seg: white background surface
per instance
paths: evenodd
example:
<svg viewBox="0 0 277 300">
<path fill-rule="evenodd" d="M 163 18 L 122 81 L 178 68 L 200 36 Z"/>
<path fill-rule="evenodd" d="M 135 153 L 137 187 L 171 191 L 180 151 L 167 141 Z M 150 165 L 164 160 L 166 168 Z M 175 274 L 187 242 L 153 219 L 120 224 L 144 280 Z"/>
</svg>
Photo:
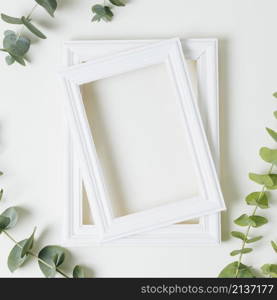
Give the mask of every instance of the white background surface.
<svg viewBox="0 0 277 300">
<path fill-rule="evenodd" d="M 228 209 L 223 215 L 223 244 L 215 247 L 176 247 L 172 248 L 164 247 L 111 247 L 79 248 L 71 249 L 71 254 L 65 267 L 69 272 L 71 264 L 78 263 L 88 266 L 95 277 L 111 277 L 133 276 L 148 277 L 152 276 L 211 277 L 216 276 L 223 266 L 234 260 L 227 254 L 232 250 L 239 247 L 240 243 L 229 237 L 229 230 L 239 229 L 232 225 L 232 219 L 249 210 L 244 204 L 243 199 L 246 194 L 256 190 L 257 186 L 247 179 L 247 172 L 252 171 L 258 172 L 266 170 L 267 166 L 258 157 L 258 150 L 261 145 L 273 146 L 264 129 L 265 125 L 274 127 L 273 110 L 276 110 L 276 103 L 270 95 L 277 89 L 276 77 L 277 69 L 276 14 L 277 4 L 275 0 L 170 0 L 131 0 L 127 7 L 116 10 L 115 20 L 111 23 L 90 24 L 91 15 L 90 6 L 98 1 L 88 0 L 63 0 L 53 21 L 42 9 L 38 9 L 34 17 L 48 35 L 48 40 L 36 42 L 30 52 L 31 65 L 25 68 L 18 66 L 6 67 L 3 54 L 0 72 L 0 165 L 5 174 L 1 179 L 1 185 L 5 190 L 5 197 L 1 205 L 2 210 L 9 206 L 21 206 L 20 222 L 11 232 L 19 241 L 30 234 L 34 226 L 38 225 L 38 234 L 37 249 L 47 244 L 60 244 L 63 209 L 61 184 L 62 180 L 62 155 L 63 113 L 61 109 L 61 97 L 62 93 L 56 73 L 61 61 L 61 46 L 63 41 L 75 39 L 124 39 L 163 38 L 177 36 L 184 38 L 209 37 L 218 37 L 220 42 L 220 91 L 221 113 L 222 186 Z M 245 257 L 245 263 L 258 267 L 267 262 L 276 263 L 276 256 L 271 249 L 268 242 L 276 237 L 276 201 L 272 197 L 271 210 L 261 212 L 270 219 L 270 224 L 255 230 L 255 234 L 264 234 L 265 238 L 254 246 L 255 252 Z M 4 277 L 17 276 L 22 277 L 41 276 L 38 266 L 32 261 L 12 275 L 6 266 L 6 260 L 12 243 L 1 235 L 0 276 Z M 11 1 L 2 1 L 0 11 L 14 16 L 26 14 L 32 6 L 32 0 Z M 14 27 L 0 22 L 0 32 Z"/>
</svg>

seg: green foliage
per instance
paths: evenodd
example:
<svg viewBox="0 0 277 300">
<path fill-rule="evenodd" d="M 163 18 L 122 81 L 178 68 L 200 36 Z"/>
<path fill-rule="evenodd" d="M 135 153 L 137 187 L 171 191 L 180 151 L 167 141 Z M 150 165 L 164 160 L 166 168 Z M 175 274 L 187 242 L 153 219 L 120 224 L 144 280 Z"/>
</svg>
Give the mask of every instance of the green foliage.
<svg viewBox="0 0 277 300">
<path fill-rule="evenodd" d="M 235 256 L 239 254 L 246 254 L 252 252 L 253 249 L 251 248 L 242 248 L 244 249 L 235 250 L 230 253 L 231 256 Z"/>
<path fill-rule="evenodd" d="M 113 18 L 114 15 L 112 11 L 112 7 L 107 5 L 95 4 L 92 8 L 93 15 L 92 22 L 99 22 L 102 20 L 106 22 L 110 22 Z M 123 7 L 126 5 L 126 1 L 124 0 L 109 0 L 110 3 L 115 6 L 119 7 Z"/>
<path fill-rule="evenodd" d="M 55 0 L 35 0 L 38 4 L 44 8 L 53 18 L 54 16 L 54 14 L 57 8 L 57 1 Z"/>
<path fill-rule="evenodd" d="M 244 233 L 236 231 L 232 231 L 231 234 L 233 237 L 240 239 L 243 241 L 247 239 L 246 235 Z"/>
<path fill-rule="evenodd" d="M 58 267 L 64 262 L 65 258 L 65 251 L 62 247 L 58 246 L 46 246 L 40 251 L 38 256 L 40 260 L 39 261 L 39 266 L 44 275 L 48 278 L 52 278 L 55 277 L 57 271 L 57 267 Z M 44 264 L 43 262 L 47 263 L 48 265 Z"/>
<path fill-rule="evenodd" d="M 9 223 L 8 224 L 5 228 L 6 229 L 10 229 L 14 227 L 17 223 L 18 219 L 18 215 L 16 209 L 13 207 L 11 207 L 7 209 L 0 215 L 3 217 L 5 217 L 9 219 Z"/>
<path fill-rule="evenodd" d="M 14 246 L 11 251 L 8 257 L 8 267 L 11 272 L 13 272 L 23 265 L 26 260 L 27 260 L 28 256 L 26 253 L 23 257 L 22 254 L 22 249 L 26 244 L 29 241 L 26 239 L 22 241 L 21 241 Z"/>
<path fill-rule="evenodd" d="M 35 228 L 31 236 L 27 239 L 22 248 L 21 253 L 21 258 L 22 258 L 27 255 L 30 250 L 32 249 L 34 242 L 34 237 L 36 230 L 36 228 Z"/>
<path fill-rule="evenodd" d="M 269 128 L 266 128 L 267 131 L 269 135 L 273 138 L 276 143 L 277 141 L 277 132 Z M 274 115 L 277 119 L 277 110 L 275 113 L 274 111 Z"/>
<path fill-rule="evenodd" d="M 235 218 L 234 222 L 236 225 L 244 227 L 247 226 L 251 225 L 252 223 L 248 215 L 246 214 L 244 214 L 242 215 L 236 219 Z"/>
<path fill-rule="evenodd" d="M 19 18 L 12 17 L 4 14 L 2 12 L 1 17 L 1 19 L 5 22 L 11 24 L 18 24 L 16 25 L 22 24 L 22 20 Z"/>
<path fill-rule="evenodd" d="M 261 268 L 262 271 L 264 275 L 266 275 L 272 278 L 277 278 L 277 265 L 275 264 L 264 264 Z"/>
<path fill-rule="evenodd" d="M 247 244 L 256 242 L 262 239 L 264 237 L 262 236 L 256 236 L 258 237 L 251 238 L 246 240 L 246 242 Z"/>
<path fill-rule="evenodd" d="M 38 37 L 42 39 L 46 39 L 47 37 L 38 29 L 27 19 L 24 17 L 21 18 L 23 24 L 24 24 L 27 29 L 31 32 Z"/>
<path fill-rule="evenodd" d="M 271 164 L 276 165 L 277 163 L 277 150 L 273 150 L 266 147 L 262 147 L 260 150 L 260 155 L 263 160 Z"/>
<path fill-rule="evenodd" d="M 84 268 L 80 267 L 82 266 L 76 265 L 73 271 L 73 278 L 85 278 L 85 273 Z"/>
<path fill-rule="evenodd" d="M 6 51 L 9 55 L 7 59 L 6 57 L 6 62 L 10 64 L 11 64 L 15 61 L 23 65 L 25 65 L 25 58 L 24 58 L 30 47 L 30 41 L 29 39 L 22 36 L 18 36 L 15 32 L 9 30 L 4 33 L 3 47 L 2 51 Z"/>
<path fill-rule="evenodd" d="M 220 273 L 218 277 L 221 278 L 237 278 L 235 277 L 242 278 L 253 278 L 255 277 L 250 267 L 238 262 L 238 260 L 227 265 Z"/>
<path fill-rule="evenodd" d="M 94 14 L 92 21 L 93 23 L 94 21 L 101 22 L 99 21 L 104 20 L 106 22 L 108 22 L 112 20 L 113 16 L 113 14 L 110 7 L 109 6 L 105 6 L 98 4 L 97 4 L 92 7 L 92 11 Z"/>
<path fill-rule="evenodd" d="M 274 251 L 277 253 L 277 244 L 273 241 L 271 241 L 271 245 Z"/>
<path fill-rule="evenodd" d="M 2 188 L 0 191 L 0 202 L 2 200 L 4 191 Z"/>
<path fill-rule="evenodd" d="M 261 185 L 265 185 L 267 187 L 273 186 L 274 184 L 273 180 L 272 180 L 270 175 L 268 174 L 261 174 L 249 173 L 249 178 L 256 183 L 260 184 Z"/>
<path fill-rule="evenodd" d="M 125 6 L 126 5 L 125 1 L 121 0 L 109 0 L 113 5 L 118 6 Z"/>
<path fill-rule="evenodd" d="M 246 234 L 238 231 L 232 231 L 230 235 L 242 241 L 242 245 L 240 249 L 232 251 L 229 255 L 234 256 L 239 255 L 239 260 L 228 265 L 223 269 L 219 275 L 219 277 L 236 277 L 240 278 L 245 277 L 255 277 L 249 267 L 242 264 L 242 259 L 243 255 L 252 252 L 253 248 L 247 248 L 246 245 L 257 242 L 263 238 L 262 236 L 258 236 L 249 238 L 250 229 L 260 227 L 268 223 L 268 220 L 264 217 L 256 214 L 258 208 L 265 209 L 269 208 L 268 194 L 267 196 L 268 191 L 277 189 L 277 174 L 272 173 L 273 169 L 277 164 L 277 149 L 271 149 L 266 147 L 262 147 L 259 152 L 261 158 L 266 162 L 271 164 L 271 165 L 267 174 L 263 174 L 249 173 L 249 179 L 262 186 L 261 191 L 259 192 L 253 192 L 246 196 L 245 200 L 247 204 L 254 207 L 253 213 L 251 215 L 243 214 L 233 221 L 237 226 L 247 227 Z M 277 265 L 271 264 L 266 264 L 261 268 L 264 274 L 271 277 L 277 277 Z M 266 128 L 268 134 L 272 137 L 275 142 L 277 142 L 277 132 L 270 128 Z M 277 253 L 277 245 L 273 240 L 271 244 L 275 252 Z M 275 111 L 274 116 L 277 120 L 277 111 Z M 277 99 L 277 92 L 272 95 Z"/>
<path fill-rule="evenodd" d="M 247 196 L 245 200 L 248 205 L 257 206 L 262 209 L 265 209 L 269 207 L 268 202 L 268 198 L 265 192 L 253 192 Z"/>
<path fill-rule="evenodd" d="M 0 233 L 4 230 L 6 229 L 10 222 L 10 219 L 7 217 L 0 215 Z"/>
</svg>

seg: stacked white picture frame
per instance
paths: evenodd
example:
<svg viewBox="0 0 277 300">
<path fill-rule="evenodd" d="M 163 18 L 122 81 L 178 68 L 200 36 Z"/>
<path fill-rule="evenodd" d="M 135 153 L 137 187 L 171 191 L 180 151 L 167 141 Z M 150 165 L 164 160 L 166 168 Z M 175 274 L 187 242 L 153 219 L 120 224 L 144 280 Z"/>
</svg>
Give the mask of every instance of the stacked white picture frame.
<svg viewBox="0 0 277 300">
<path fill-rule="evenodd" d="M 218 107 L 218 48 L 216 39 L 188 39 L 182 41 L 182 50 L 187 60 L 191 60 L 196 61 L 197 69 L 198 93 L 198 101 L 201 111 L 201 115 L 209 142 L 210 149 L 218 172 L 219 170 L 219 142 Z M 82 246 L 97 245 L 99 242 L 99 233 L 101 236 L 101 230 L 95 225 L 83 225 L 83 184 L 84 174 L 80 167 L 80 155 L 75 155 L 78 151 L 72 137 L 72 131 L 66 128 L 66 138 L 65 149 L 67 154 L 66 159 L 66 173 L 65 191 L 66 209 L 64 239 L 65 244 L 71 246 Z M 122 232 L 107 238 L 105 244 L 110 245 L 181 245 L 216 244 L 220 242 L 220 213 L 211 213 L 204 216 L 199 213 L 199 224 L 176 224 L 167 226 L 166 222 L 161 223 L 162 228 L 122 237 Z M 63 56 L 64 60 L 64 66 L 70 67 L 72 73 L 68 76 L 76 80 L 76 71 L 80 65 L 80 68 L 91 67 L 90 63 L 83 63 L 89 61 L 93 63 L 99 62 L 99 57 L 119 57 L 117 53 L 134 53 L 135 49 L 149 50 L 156 45 L 163 45 L 167 46 L 167 42 L 155 40 L 128 40 L 124 41 L 78 41 L 65 43 Z M 221 201 L 217 211 L 224 209 L 224 203 Z M 180 216 L 180 220 L 177 216 L 176 222 L 183 220 L 183 216 Z M 62 74 L 64 76 L 69 74 L 68 69 Z M 216 182 L 215 186 L 220 195 L 220 192 Z M 152 225 L 147 224 L 145 230 Z M 100 63 L 100 69 L 104 67 Z M 87 78 L 91 81 L 91 76 Z M 86 79 L 82 81 L 86 83 Z"/>
</svg>

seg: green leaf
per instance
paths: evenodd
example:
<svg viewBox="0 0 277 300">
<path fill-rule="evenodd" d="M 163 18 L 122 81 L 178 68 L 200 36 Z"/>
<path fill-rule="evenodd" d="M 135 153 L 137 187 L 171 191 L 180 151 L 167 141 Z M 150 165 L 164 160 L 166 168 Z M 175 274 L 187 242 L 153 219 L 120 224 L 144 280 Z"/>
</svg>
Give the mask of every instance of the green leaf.
<svg viewBox="0 0 277 300">
<path fill-rule="evenodd" d="M 220 273 L 218 277 L 221 278 L 235 278 L 237 274 L 237 276 L 239 278 L 253 278 L 255 277 L 251 270 L 251 268 L 241 263 L 239 264 L 237 263 L 239 262 L 235 261 L 227 265 Z M 238 269 L 238 273 L 237 273 L 237 269 Z M 237 266 L 239 265 L 239 267 Z"/>
<path fill-rule="evenodd" d="M 231 234 L 233 237 L 243 240 L 243 241 L 246 240 L 246 237 L 244 233 L 236 231 L 232 231 Z"/>
<path fill-rule="evenodd" d="M 273 93 L 273 95 L 276 99 L 277 97 L 277 92 Z"/>
<path fill-rule="evenodd" d="M 0 191 L 0 202 L 2 200 L 4 191 L 2 188 Z"/>
<path fill-rule="evenodd" d="M 265 275 L 268 275 L 273 278 L 277 278 L 277 265 L 275 264 L 266 264 L 264 265 L 263 265 L 261 269 Z"/>
<path fill-rule="evenodd" d="M 83 268 L 81 266 L 77 265 L 76 265 L 73 271 L 73 278 L 85 278 L 85 272 Z"/>
<path fill-rule="evenodd" d="M 275 118 L 277 119 L 277 111 L 273 111 L 275 112 L 273 113 Z"/>
<path fill-rule="evenodd" d="M 234 220 L 234 222 L 235 224 L 243 227 L 248 226 L 254 224 L 253 221 L 251 221 L 250 217 L 246 214 L 244 214 L 242 215 L 238 218 Z"/>
<path fill-rule="evenodd" d="M 8 55 L 7 57 L 6 55 L 5 61 L 6 59 L 6 63 L 9 65 L 11 65 L 15 62 L 15 58 L 10 55 Z"/>
<path fill-rule="evenodd" d="M 22 57 L 15 56 L 11 55 L 15 60 L 17 62 L 23 66 L 26 66 L 25 59 Z"/>
<path fill-rule="evenodd" d="M 266 128 L 267 131 L 269 135 L 273 138 L 276 143 L 277 141 L 277 132 L 269 128 Z M 275 113 L 274 111 L 274 115 L 276 113 L 275 117 L 277 118 L 277 110 Z"/>
<path fill-rule="evenodd" d="M 4 173 L 1 171 L 0 172 L 0 176 L 3 176 Z"/>
<path fill-rule="evenodd" d="M 267 162 L 272 164 L 277 165 L 277 150 L 270 149 L 266 147 L 262 147 L 260 150 L 260 155 L 263 160 Z"/>
<path fill-rule="evenodd" d="M 256 215 L 254 216 L 250 216 L 249 219 L 253 222 L 252 226 L 256 228 L 259 227 L 263 226 L 264 224 L 268 223 L 268 220 L 264 217 L 260 216 L 256 216 Z"/>
<path fill-rule="evenodd" d="M 20 18 L 16 18 L 6 15 L 2 13 L 1 16 L 2 20 L 6 22 L 6 23 L 13 24 L 22 24 L 22 20 Z"/>
<path fill-rule="evenodd" d="M 10 229 L 14 227 L 16 224 L 18 220 L 18 215 L 16 209 L 13 207 L 11 207 L 7 209 L 0 215 L 3 216 L 9 219 L 10 222 L 9 223 L 7 227 L 6 228 L 6 229 Z"/>
<path fill-rule="evenodd" d="M 272 180 L 270 175 L 268 174 L 261 174 L 249 173 L 249 178 L 253 181 L 259 184 L 267 186 L 273 186 L 274 184 L 273 180 Z"/>
<path fill-rule="evenodd" d="M 23 247 L 21 253 L 21 258 L 22 258 L 27 255 L 30 250 L 32 249 L 34 242 L 34 236 L 36 231 L 36 227 L 35 227 L 32 234 L 26 241 L 26 242 Z"/>
<path fill-rule="evenodd" d="M 98 21 L 103 20 L 107 22 L 111 21 L 113 17 L 113 14 L 110 7 L 97 4 L 92 7 L 92 11 L 97 17 L 94 16 L 92 20 L 93 21 Z"/>
<path fill-rule="evenodd" d="M 250 194 L 245 199 L 247 204 L 250 205 L 257 206 L 262 209 L 265 209 L 269 207 L 268 203 L 268 199 L 266 193 L 264 192 L 254 192 Z"/>
<path fill-rule="evenodd" d="M 44 8 L 53 18 L 54 16 L 54 14 L 57 8 L 57 1 L 55 0 L 35 0 L 38 4 Z"/>
<path fill-rule="evenodd" d="M 10 219 L 7 217 L 0 215 L 0 233 L 7 228 L 10 222 Z"/>
<path fill-rule="evenodd" d="M 22 22 L 33 34 L 42 39 L 46 39 L 47 37 L 36 27 L 24 17 L 22 17 Z"/>
<path fill-rule="evenodd" d="M 13 272 L 19 268 L 21 266 L 22 266 L 27 259 L 28 256 L 26 255 L 22 257 L 21 255 L 22 251 L 22 249 L 26 244 L 28 240 L 26 239 L 22 241 L 21 241 L 16 245 L 13 248 L 10 253 L 8 257 L 8 267 L 11 272 Z"/>
<path fill-rule="evenodd" d="M 118 6 L 124 6 L 127 4 L 122 0 L 109 0 L 113 5 Z"/>
<path fill-rule="evenodd" d="M 252 252 L 254 250 L 251 248 L 243 248 L 245 249 L 235 250 L 230 253 L 231 256 L 235 256 L 239 254 L 244 254 Z"/>
<path fill-rule="evenodd" d="M 269 186 L 265 186 L 268 188 L 266 189 L 272 190 L 276 190 L 277 188 L 277 174 L 270 174 L 269 176 L 271 179 L 273 183 L 273 185 Z"/>
<path fill-rule="evenodd" d="M 271 244 L 273 249 L 277 254 L 277 244 L 273 241 L 271 241 Z"/>
<path fill-rule="evenodd" d="M 5 31 L 5 36 L 3 42 L 3 46 L 6 51 L 13 57 L 18 57 L 23 58 L 23 57 L 28 51 L 30 47 L 30 41 L 29 39 L 22 36 L 18 37 L 15 33 L 11 31 L 7 31 L 6 33 Z"/>
<path fill-rule="evenodd" d="M 46 247 L 42 249 L 39 253 L 38 257 L 49 265 L 50 266 L 47 266 L 41 262 L 39 260 L 39 266 L 44 275 L 48 278 L 52 278 L 55 276 L 56 272 L 56 268 L 62 264 L 64 262 L 65 258 L 65 252 L 63 248 L 59 246 L 46 246 Z"/>
<path fill-rule="evenodd" d="M 262 236 L 257 236 L 259 237 L 250 238 L 252 239 L 247 239 L 246 242 L 247 244 L 256 242 L 262 239 L 264 237 Z"/>
</svg>

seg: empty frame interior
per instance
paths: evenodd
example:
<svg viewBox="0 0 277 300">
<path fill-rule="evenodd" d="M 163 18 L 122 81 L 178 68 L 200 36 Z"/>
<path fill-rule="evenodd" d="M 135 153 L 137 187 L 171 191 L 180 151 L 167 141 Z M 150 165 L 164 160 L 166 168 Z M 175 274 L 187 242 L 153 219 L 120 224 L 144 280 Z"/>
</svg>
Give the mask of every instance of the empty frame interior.
<svg viewBox="0 0 277 300">
<path fill-rule="evenodd" d="M 182 117 L 177 103 L 174 89 L 165 64 L 160 64 L 86 84 L 81 87 L 82 94 L 87 116 L 94 140 L 112 207 L 114 216 L 118 217 L 145 210 L 174 201 L 182 200 L 198 195 L 198 182 L 196 177 L 194 163 L 192 159 L 184 130 Z M 83 187 L 83 221 L 85 225 L 93 224 L 85 189 Z M 197 95 L 197 77 L 195 61 L 188 61 L 189 68 L 194 90 Z M 193 220 L 184 223 L 195 224 L 200 220 Z"/>
</svg>

